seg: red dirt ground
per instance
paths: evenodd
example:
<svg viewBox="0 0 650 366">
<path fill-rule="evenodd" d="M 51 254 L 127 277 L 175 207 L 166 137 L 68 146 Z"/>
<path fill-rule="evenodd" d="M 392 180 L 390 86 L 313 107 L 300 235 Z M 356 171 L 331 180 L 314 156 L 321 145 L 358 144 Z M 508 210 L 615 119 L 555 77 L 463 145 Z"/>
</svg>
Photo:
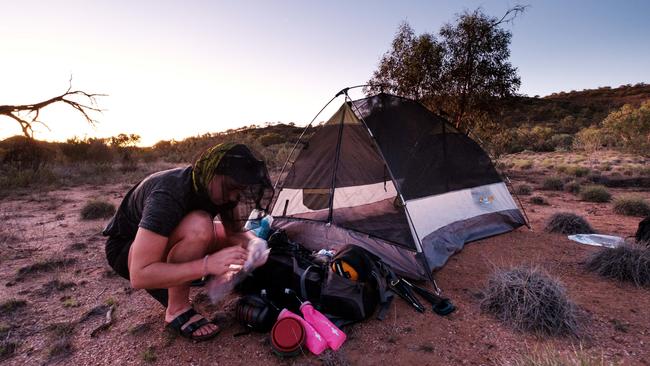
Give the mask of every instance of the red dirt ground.
<svg viewBox="0 0 650 366">
<path fill-rule="evenodd" d="M 200 309 L 218 318 L 224 330 L 216 339 L 202 343 L 192 343 L 180 338 L 171 338 L 162 331 L 163 308 L 142 291 L 131 291 L 128 282 L 110 274 L 103 252 L 104 240 L 99 233 L 106 220 L 80 221 L 79 212 L 84 203 L 93 198 L 106 198 L 117 205 L 128 188 L 125 184 L 98 187 L 81 187 L 5 198 L 0 203 L 0 220 L 5 243 L 0 248 L 0 303 L 12 298 L 25 300 L 28 304 L 10 314 L 0 314 L 0 327 L 8 339 L 21 341 L 14 355 L 0 362 L 13 365 L 34 364 L 114 365 L 147 364 L 145 352 L 151 363 L 163 365 L 257 364 L 358 364 L 479 365 L 508 364 L 519 356 L 547 347 L 569 354 L 581 349 L 588 355 L 610 362 L 634 365 L 650 363 L 650 319 L 647 315 L 650 304 L 650 290 L 606 280 L 584 270 L 582 262 L 599 248 L 577 244 L 560 235 L 543 233 L 544 222 L 553 212 L 570 211 L 585 215 L 598 232 L 624 236 L 632 235 L 640 219 L 613 214 L 611 204 L 582 203 L 572 194 L 561 192 L 541 192 L 550 202 L 550 206 L 533 206 L 523 196 L 534 231 L 522 228 L 514 232 L 469 244 L 436 274 L 437 280 L 444 292 L 458 307 L 458 311 L 445 319 L 431 313 L 419 314 L 400 300 L 395 301 L 391 314 L 384 321 L 370 320 L 346 329 L 349 339 L 338 354 L 318 358 L 310 355 L 284 360 L 273 355 L 266 335 L 256 333 L 233 338 L 241 329 L 231 317 L 232 301 L 221 307 L 209 305 L 200 288 L 193 293 Z M 570 296 L 584 312 L 584 337 L 579 340 L 563 338 L 541 338 L 515 331 L 480 311 L 478 295 L 495 267 L 521 264 L 540 265 L 563 282 Z M 103 314 L 78 322 L 86 312 L 107 302 L 117 304 L 114 326 L 92 338 L 89 333 L 103 321 Z M 78 259 L 75 264 L 57 267 L 53 272 L 29 274 L 17 280 L 17 270 L 35 262 L 47 260 L 57 256 Z M 48 325 L 62 322 L 76 322 L 69 332 L 71 347 L 69 355 L 51 357 L 49 353 L 54 342 L 63 338 L 48 330 Z M 43 284 L 54 279 L 75 283 L 73 287 L 61 290 L 43 291 Z M 614 196 L 631 190 L 612 190 Z M 648 200 L 650 192 L 639 192 Z"/>
</svg>

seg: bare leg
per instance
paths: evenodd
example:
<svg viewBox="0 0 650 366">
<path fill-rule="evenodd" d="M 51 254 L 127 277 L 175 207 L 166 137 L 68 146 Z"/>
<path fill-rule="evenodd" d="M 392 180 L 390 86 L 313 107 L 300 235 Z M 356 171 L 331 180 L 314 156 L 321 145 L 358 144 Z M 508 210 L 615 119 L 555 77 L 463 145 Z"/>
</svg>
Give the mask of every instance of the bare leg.
<svg viewBox="0 0 650 366">
<path fill-rule="evenodd" d="M 179 263 L 186 262 L 202 258 L 207 254 L 211 253 L 217 250 L 212 221 L 210 216 L 206 212 L 200 211 L 193 211 L 184 217 L 179 225 L 170 236 L 168 248 L 167 261 L 171 263 Z M 170 288 L 168 290 L 169 296 L 168 305 L 165 316 L 165 321 L 169 322 L 187 310 L 191 307 L 189 297 L 190 288 L 189 283 L 184 285 Z M 199 336 L 208 334 L 216 330 L 217 326 L 213 324 L 207 324 L 194 332 L 194 335 Z M 199 320 L 200 316 L 197 315 L 190 320 L 189 323 Z"/>
</svg>

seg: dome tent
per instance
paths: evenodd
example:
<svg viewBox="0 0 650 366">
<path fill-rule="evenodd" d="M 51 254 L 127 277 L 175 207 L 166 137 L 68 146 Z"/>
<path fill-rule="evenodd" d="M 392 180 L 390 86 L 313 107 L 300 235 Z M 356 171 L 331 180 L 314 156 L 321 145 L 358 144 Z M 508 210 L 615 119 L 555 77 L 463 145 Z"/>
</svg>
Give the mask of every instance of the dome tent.
<svg viewBox="0 0 650 366">
<path fill-rule="evenodd" d="M 310 249 L 335 248 L 348 244 L 361 246 L 378 256 L 399 274 L 414 279 L 432 279 L 431 272 L 440 267 L 467 242 L 510 231 L 526 223 L 523 216 L 485 151 L 473 140 L 415 101 L 383 93 L 355 101 L 349 99 L 345 90 L 346 100 L 336 113 L 314 133 L 281 179 L 271 212 L 274 228 L 286 230 L 290 237 Z"/>
</svg>

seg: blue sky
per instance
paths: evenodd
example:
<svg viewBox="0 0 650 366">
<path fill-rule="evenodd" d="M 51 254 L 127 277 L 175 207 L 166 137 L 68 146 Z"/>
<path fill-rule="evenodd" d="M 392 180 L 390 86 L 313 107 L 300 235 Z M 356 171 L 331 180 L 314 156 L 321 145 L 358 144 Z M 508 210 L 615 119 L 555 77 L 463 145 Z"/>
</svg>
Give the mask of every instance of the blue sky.
<svg viewBox="0 0 650 366">
<path fill-rule="evenodd" d="M 19 104 L 35 102 L 63 91 L 71 73 L 74 87 L 110 95 L 99 100 L 105 112 L 97 117 L 101 124 L 92 129 L 74 112 L 61 106 L 44 109 L 40 119 L 49 123 L 51 130 L 38 129 L 36 138 L 60 140 L 73 136 L 108 136 L 123 132 L 141 134 L 145 145 L 164 139 L 175 139 L 247 125 L 281 121 L 305 125 L 331 96 L 343 87 L 366 83 L 383 53 L 387 51 L 399 23 L 406 19 L 417 32 L 435 32 L 465 9 L 483 8 L 486 13 L 500 16 L 514 1 L 273 1 L 22 1 L 0 2 L 0 43 L 3 47 L 0 63 L 0 104 Z M 650 1 L 529 1 L 530 8 L 507 28 L 513 32 L 511 62 L 518 68 L 522 81 L 520 94 L 545 95 L 555 92 L 650 81 Z M 19 133 L 14 121 L 0 117 L 0 138 Z M 319 120 L 328 118 L 327 111 Z"/>
</svg>

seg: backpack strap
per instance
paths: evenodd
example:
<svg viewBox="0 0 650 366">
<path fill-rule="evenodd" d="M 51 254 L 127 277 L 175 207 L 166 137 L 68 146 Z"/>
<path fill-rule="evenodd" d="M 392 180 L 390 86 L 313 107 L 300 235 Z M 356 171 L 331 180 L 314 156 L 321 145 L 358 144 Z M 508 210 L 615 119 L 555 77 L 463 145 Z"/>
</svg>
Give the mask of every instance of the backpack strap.
<svg viewBox="0 0 650 366">
<path fill-rule="evenodd" d="M 301 295 L 304 300 L 308 300 L 306 286 L 306 277 L 309 272 L 311 269 L 316 267 L 316 265 L 309 265 L 303 272 L 300 276 L 300 289 Z"/>
<path fill-rule="evenodd" d="M 393 292 L 387 288 L 386 281 L 385 277 L 381 276 L 376 271 L 372 270 L 371 275 L 376 279 L 379 295 L 379 303 L 380 307 L 378 312 L 377 319 L 382 320 L 384 319 L 388 311 L 393 300 L 394 296 Z"/>
<path fill-rule="evenodd" d="M 394 294 L 396 294 L 402 298 L 419 312 L 424 312 L 425 308 L 424 307 L 415 296 L 411 287 L 400 277 L 385 263 L 380 260 L 376 260 L 384 279 L 385 286 Z"/>
<path fill-rule="evenodd" d="M 390 277 L 393 272 L 387 264 L 375 257 L 372 263 L 372 267 L 371 275 L 376 279 L 379 295 L 379 310 L 377 315 L 377 319 L 382 320 L 384 319 L 394 298 L 395 293 L 390 288 L 389 283 Z"/>
</svg>

